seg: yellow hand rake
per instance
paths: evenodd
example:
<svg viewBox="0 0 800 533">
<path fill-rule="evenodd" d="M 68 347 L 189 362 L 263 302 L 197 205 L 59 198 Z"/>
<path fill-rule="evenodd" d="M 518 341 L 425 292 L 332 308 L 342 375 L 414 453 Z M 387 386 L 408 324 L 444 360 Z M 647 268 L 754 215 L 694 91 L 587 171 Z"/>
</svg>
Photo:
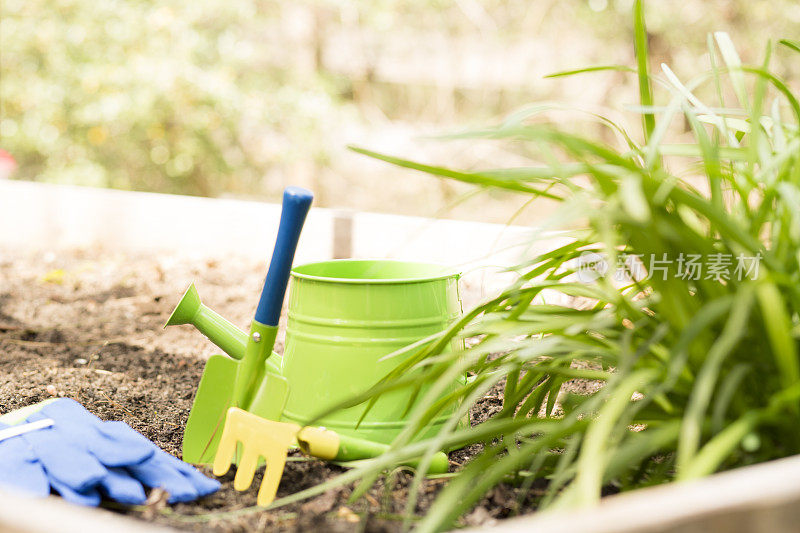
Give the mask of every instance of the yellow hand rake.
<svg viewBox="0 0 800 533">
<path fill-rule="evenodd" d="M 234 488 L 239 491 L 247 490 L 252 483 L 260 458 L 264 458 L 266 465 L 264 477 L 257 497 L 257 505 L 268 506 L 275 498 L 290 447 L 296 443 L 304 453 L 324 460 L 349 461 L 376 457 L 388 450 L 390 446 L 361 439 L 340 435 L 334 431 L 316 427 L 302 427 L 297 424 L 269 420 L 232 406 L 228 411 L 225 425 L 213 465 L 213 473 L 218 476 L 227 474 L 240 442 L 242 451 L 234 481 Z M 448 471 L 449 461 L 445 452 L 438 452 L 430 466 L 430 473 L 443 473 Z M 417 461 L 408 461 L 407 465 L 416 467 Z"/>
</svg>

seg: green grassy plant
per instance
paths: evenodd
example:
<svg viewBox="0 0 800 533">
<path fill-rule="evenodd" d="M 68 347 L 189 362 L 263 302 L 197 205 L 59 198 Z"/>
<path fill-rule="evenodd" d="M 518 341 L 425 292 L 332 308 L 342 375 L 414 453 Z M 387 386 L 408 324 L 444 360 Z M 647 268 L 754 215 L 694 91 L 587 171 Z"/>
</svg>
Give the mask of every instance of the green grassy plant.
<svg viewBox="0 0 800 533">
<path fill-rule="evenodd" d="M 550 481 L 540 507 L 571 507 L 593 504 L 607 485 L 623 490 L 672 481 L 693 479 L 718 471 L 800 452 L 797 418 L 800 413 L 800 372 L 797 353 L 800 323 L 800 103 L 790 87 L 769 70 L 774 53 L 796 62 L 798 43 L 782 40 L 777 51 L 768 46 L 760 65 L 744 66 L 726 33 L 709 37 L 710 71 L 684 84 L 666 65 L 650 74 L 642 5 L 636 1 L 634 21 L 642 122 L 641 143 L 621 125 L 602 119 L 624 142 L 614 147 L 521 112 L 499 126 L 457 135 L 461 138 L 509 140 L 522 143 L 545 164 L 515 169 L 463 171 L 431 166 L 360 149 L 361 153 L 432 175 L 562 202 L 558 220 L 579 224 L 571 242 L 520 264 L 520 280 L 474 310 L 356 401 L 367 401 L 390 389 L 405 387 L 416 397 L 423 385 L 431 386 L 390 452 L 324 486 L 292 496 L 292 501 L 339 483 L 361 480 L 360 494 L 385 469 L 414 454 L 482 442 L 484 450 L 451 478 L 417 528 L 432 532 L 452 525 L 495 485 L 502 482 L 529 483 L 537 477 Z M 648 275 L 629 274 L 622 283 L 613 268 L 588 284 L 575 275 L 587 250 L 605 255 L 612 266 L 622 257 L 641 257 Z M 483 423 L 464 430 L 457 422 L 475 401 L 498 384 L 504 387 L 503 411 Z M 728 279 L 705 272 L 694 280 L 679 257 L 704 257 L 732 257 Z M 436 438 L 411 442 L 436 416 L 456 404 L 457 411 Z M 572 379 L 603 381 L 597 392 L 582 395 L 569 392 Z M 447 350 L 455 336 L 480 339 L 471 348 L 455 353 Z M 408 509 L 410 515 L 426 469 L 423 461 L 411 488 Z M 474 377 L 468 384 L 438 400 L 457 377 L 466 373 Z M 547 293 L 565 296 L 582 305 L 547 304 Z M 672 259 L 663 269 L 650 268 L 647 258 Z M 750 270 L 733 275 L 741 257 Z M 707 93 L 714 99 L 706 104 L 696 95 Z"/>
</svg>

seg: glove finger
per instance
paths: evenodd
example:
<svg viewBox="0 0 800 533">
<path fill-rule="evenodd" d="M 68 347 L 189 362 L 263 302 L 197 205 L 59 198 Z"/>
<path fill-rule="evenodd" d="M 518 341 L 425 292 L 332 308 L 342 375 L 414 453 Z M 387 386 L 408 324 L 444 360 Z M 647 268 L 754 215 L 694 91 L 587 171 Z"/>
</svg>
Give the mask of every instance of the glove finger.
<svg viewBox="0 0 800 533">
<path fill-rule="evenodd" d="M 101 492 L 109 498 L 120 503 L 130 505 L 139 505 L 145 503 L 146 497 L 144 489 L 140 482 L 133 478 L 129 472 L 124 469 L 119 468 L 109 468 L 107 476 L 102 480 L 99 486 Z"/>
<path fill-rule="evenodd" d="M 87 448 L 103 465 L 116 467 L 139 463 L 152 455 L 155 447 L 150 441 L 122 422 L 104 422 L 71 399 L 60 399 L 45 406 L 36 416 L 46 418 L 52 418 L 58 428 L 66 438 Z"/>
<path fill-rule="evenodd" d="M 89 448 L 99 461 L 105 465 L 115 467 L 120 467 L 140 463 L 152 456 L 156 448 L 154 444 L 122 421 L 113 421 L 103 423 L 95 428 L 100 438 L 90 443 Z"/>
<path fill-rule="evenodd" d="M 36 459 L 28 445 L 20 437 L 13 437 L 0 443 L 0 485 L 37 496 L 46 496 L 50 494 L 50 486 L 43 467 Z"/>
<path fill-rule="evenodd" d="M 75 491 L 80 492 L 100 482 L 106 474 L 106 469 L 86 450 L 73 445 L 55 426 L 22 435 L 21 438 L 30 445 L 34 455 L 38 458 L 51 482 L 55 480 Z"/>
<path fill-rule="evenodd" d="M 163 451 L 164 457 L 162 460 L 171 465 L 177 470 L 194 486 L 198 493 L 200 498 L 217 492 L 222 487 L 220 482 L 205 475 L 196 468 L 188 463 L 184 462 Z"/>
<path fill-rule="evenodd" d="M 160 488 L 169 493 L 169 503 L 185 502 L 192 501 L 198 498 L 199 494 L 190 481 L 185 478 L 180 471 L 176 470 L 172 465 L 164 461 L 162 455 L 167 453 L 157 454 L 140 464 L 126 467 L 129 472 L 144 485 L 153 488 Z"/>
<path fill-rule="evenodd" d="M 62 483 L 52 478 L 50 481 L 52 488 L 58 492 L 66 501 L 77 504 L 87 506 L 99 506 L 101 499 L 101 495 L 95 486 L 89 487 L 81 491 L 77 491 L 67 485 Z"/>
</svg>

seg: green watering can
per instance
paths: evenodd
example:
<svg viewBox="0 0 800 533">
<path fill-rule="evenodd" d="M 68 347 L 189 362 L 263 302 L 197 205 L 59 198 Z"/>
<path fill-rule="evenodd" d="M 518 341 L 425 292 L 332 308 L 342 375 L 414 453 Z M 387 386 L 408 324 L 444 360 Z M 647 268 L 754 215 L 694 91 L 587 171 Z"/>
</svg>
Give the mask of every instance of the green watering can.
<svg viewBox="0 0 800 533">
<path fill-rule="evenodd" d="M 459 275 L 438 265 L 384 260 L 335 260 L 298 266 L 291 271 L 285 351 L 282 357 L 274 353 L 264 360 L 258 383 L 249 405 L 238 406 L 263 418 L 305 425 L 310 422 L 328 428 L 353 443 L 360 441 L 389 444 L 404 427 L 408 391 L 399 390 L 383 395 L 361 421 L 364 406 L 357 406 L 335 412 L 320 419 L 319 415 L 334 405 L 368 389 L 402 361 L 402 349 L 444 329 L 462 314 L 458 286 Z M 191 285 L 166 325 L 192 324 L 229 356 L 213 355 L 203 375 L 184 439 L 184 460 L 196 463 L 213 463 L 224 421 L 224 413 L 230 406 L 230 384 L 210 369 L 244 359 L 249 336 L 200 302 L 196 289 Z M 210 394 L 202 403 L 212 400 L 218 405 L 200 409 L 214 413 L 211 417 L 204 416 L 202 438 L 191 437 L 190 425 L 204 390 L 219 390 L 212 399 Z M 434 433 L 447 418 L 447 414 L 433 422 L 423 437 Z M 386 355 L 401 351 L 400 356 L 383 359 Z"/>
</svg>

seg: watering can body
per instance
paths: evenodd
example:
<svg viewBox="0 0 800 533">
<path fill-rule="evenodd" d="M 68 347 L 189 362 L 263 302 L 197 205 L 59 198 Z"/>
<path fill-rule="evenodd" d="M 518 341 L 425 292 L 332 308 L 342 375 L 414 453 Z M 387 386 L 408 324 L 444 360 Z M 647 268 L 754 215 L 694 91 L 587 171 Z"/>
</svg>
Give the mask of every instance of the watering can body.
<svg viewBox="0 0 800 533">
<path fill-rule="evenodd" d="M 332 429 L 341 434 L 355 436 L 381 443 L 390 443 L 405 425 L 410 389 L 385 392 L 364 416 L 365 404 L 337 411 L 320 419 L 316 417 L 338 403 L 367 390 L 418 349 L 403 349 L 443 330 L 462 314 L 458 285 L 458 274 L 436 265 L 383 260 L 335 260 L 294 267 L 291 275 L 285 348 L 283 357 L 279 359 L 280 372 L 289 384 L 290 389 L 282 419 L 302 424 L 310 422 Z M 445 415 L 431 425 L 430 433 L 447 419 Z"/>
</svg>

